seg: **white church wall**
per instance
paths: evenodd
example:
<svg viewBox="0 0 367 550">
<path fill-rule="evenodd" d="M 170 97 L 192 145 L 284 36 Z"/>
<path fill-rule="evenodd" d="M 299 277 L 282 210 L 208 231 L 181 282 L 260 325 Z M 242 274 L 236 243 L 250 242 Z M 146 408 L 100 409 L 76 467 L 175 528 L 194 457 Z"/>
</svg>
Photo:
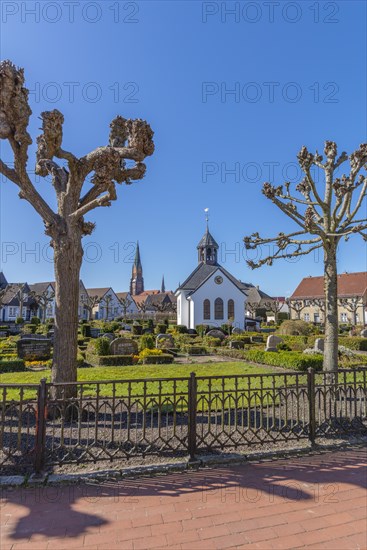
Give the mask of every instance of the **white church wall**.
<svg viewBox="0 0 367 550">
<path fill-rule="evenodd" d="M 242 292 L 218 269 L 198 290 L 191 295 L 194 310 L 190 318 L 190 328 L 194 328 L 199 324 L 209 324 L 213 326 L 220 326 L 228 321 L 228 300 L 232 299 L 234 301 L 235 313 L 233 325 L 240 328 L 244 328 L 245 305 L 246 295 Z M 215 319 L 215 309 L 214 304 L 216 298 L 221 298 L 224 303 L 224 318 L 221 320 Z M 210 299 L 210 319 L 204 319 L 203 308 L 203 303 L 205 299 Z M 215 283 L 215 277 L 219 275 L 223 278 L 223 282 L 220 284 Z"/>
<path fill-rule="evenodd" d="M 189 314 L 188 307 L 189 309 L 189 304 L 184 293 L 185 292 L 180 292 L 177 299 L 177 324 L 182 325 L 188 326 L 189 322 Z"/>
</svg>

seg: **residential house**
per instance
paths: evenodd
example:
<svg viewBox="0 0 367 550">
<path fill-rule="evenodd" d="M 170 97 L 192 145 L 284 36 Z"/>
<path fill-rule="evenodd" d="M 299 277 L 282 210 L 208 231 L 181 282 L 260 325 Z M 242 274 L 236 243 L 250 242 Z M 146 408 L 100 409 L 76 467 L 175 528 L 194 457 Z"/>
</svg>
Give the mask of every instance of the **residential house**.
<svg viewBox="0 0 367 550">
<path fill-rule="evenodd" d="M 29 321 L 33 315 L 35 315 L 37 308 L 37 304 L 32 295 L 29 285 L 26 283 L 9 283 L 1 289 L 4 290 L 1 300 L 0 318 L 2 322 L 15 322 L 17 318 L 22 317 L 25 321 Z"/>
<path fill-rule="evenodd" d="M 86 289 L 90 298 L 94 303 L 92 311 L 92 319 L 108 320 L 112 320 L 116 318 L 121 317 L 123 313 L 121 303 L 117 295 L 111 287 L 105 287 L 101 288 L 94 288 Z"/>
<path fill-rule="evenodd" d="M 122 314 L 123 318 L 128 316 L 133 317 L 137 315 L 139 310 L 138 309 L 133 297 L 131 296 L 130 292 L 117 292 L 116 295 L 120 301 Z"/>
<path fill-rule="evenodd" d="M 55 318 L 55 281 L 49 281 L 47 282 L 35 283 L 30 285 L 30 288 L 33 293 L 38 304 L 36 315 L 42 320 L 45 320 Z M 80 279 L 79 288 L 79 294 L 78 317 L 81 320 L 89 320 L 88 301 L 88 293 L 82 281 Z"/>
<path fill-rule="evenodd" d="M 338 317 L 339 323 L 353 324 L 367 324 L 367 272 L 357 272 L 353 273 L 343 273 L 338 275 Z M 324 322 L 325 312 L 324 279 L 322 275 L 318 277 L 307 277 L 303 279 L 289 299 L 290 313 L 292 319 L 300 319 L 318 324 Z"/>
</svg>

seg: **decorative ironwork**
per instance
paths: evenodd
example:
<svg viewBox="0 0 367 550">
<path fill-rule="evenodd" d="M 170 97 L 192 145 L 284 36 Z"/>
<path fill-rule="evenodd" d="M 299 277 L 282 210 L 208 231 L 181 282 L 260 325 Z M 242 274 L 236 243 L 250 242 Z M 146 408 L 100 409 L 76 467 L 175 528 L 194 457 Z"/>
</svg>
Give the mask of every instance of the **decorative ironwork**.
<svg viewBox="0 0 367 550">
<path fill-rule="evenodd" d="M 0 467 L 42 470 L 45 466 L 106 460 L 112 461 L 154 454 L 164 456 L 189 455 L 192 460 L 197 454 L 257 445 L 281 443 L 308 438 L 313 444 L 317 438 L 367 432 L 367 368 L 339 370 L 336 374 L 323 372 L 315 374 L 312 369 L 305 373 L 290 372 L 266 374 L 197 377 L 193 372 L 189 378 L 118 380 L 56 385 L 42 380 L 39 385 L 20 384 L 0 385 L 1 410 L 0 441 Z M 73 398 L 63 397 L 70 394 L 70 385 L 74 386 Z"/>
</svg>

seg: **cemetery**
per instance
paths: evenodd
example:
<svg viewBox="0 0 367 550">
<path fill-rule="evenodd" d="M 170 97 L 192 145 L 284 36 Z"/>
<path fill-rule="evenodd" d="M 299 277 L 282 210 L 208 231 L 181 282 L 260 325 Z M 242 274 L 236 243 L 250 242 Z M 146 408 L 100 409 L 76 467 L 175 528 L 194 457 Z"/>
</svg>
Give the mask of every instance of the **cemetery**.
<svg viewBox="0 0 367 550">
<path fill-rule="evenodd" d="M 158 323 L 155 327 L 151 320 L 138 322 L 134 321 L 130 326 L 118 321 L 109 323 L 94 321 L 90 323 L 80 323 L 78 338 L 78 367 L 88 369 L 95 367 L 118 367 L 147 364 L 195 363 L 195 357 L 206 357 L 212 364 L 218 356 L 231 360 L 235 359 L 244 363 L 267 365 L 286 369 L 306 371 L 310 367 L 321 370 L 323 362 L 324 339 L 318 328 L 310 324 L 294 321 L 287 321 L 275 328 L 264 327 L 264 331 L 254 333 L 236 330 L 233 335 L 230 327 L 215 328 L 202 325 L 193 330 L 181 325 Z M 29 325 L 25 324 L 19 335 L 11 335 L 10 326 L 2 325 L 3 336 L 0 337 L 0 374 L 23 371 L 28 372 L 41 369 L 51 369 L 53 342 L 51 325 L 38 325 L 35 333 L 29 333 Z M 339 348 L 339 368 L 351 368 L 366 364 L 367 340 L 366 331 L 362 326 L 353 331 L 353 336 L 343 330 L 340 335 Z M 119 374 L 124 377 L 124 369 Z M 11 382 L 11 375 L 6 381 Z"/>
</svg>

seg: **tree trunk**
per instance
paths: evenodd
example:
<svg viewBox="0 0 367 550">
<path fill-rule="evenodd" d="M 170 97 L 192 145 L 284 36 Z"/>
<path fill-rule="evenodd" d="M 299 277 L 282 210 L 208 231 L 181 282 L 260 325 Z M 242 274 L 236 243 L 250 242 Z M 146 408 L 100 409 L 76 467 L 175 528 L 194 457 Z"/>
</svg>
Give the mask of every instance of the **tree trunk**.
<svg viewBox="0 0 367 550">
<path fill-rule="evenodd" d="M 324 359 L 323 367 L 325 371 L 336 372 L 338 368 L 338 311 L 337 276 L 336 251 L 337 246 L 335 242 L 331 242 L 324 250 L 324 280 L 325 302 L 325 336 Z"/>
<path fill-rule="evenodd" d="M 55 294 L 55 311 L 54 344 L 52 371 L 51 379 L 53 383 L 75 382 L 77 378 L 77 344 L 78 322 L 79 288 L 80 271 L 83 253 L 81 242 L 81 236 L 76 230 L 73 236 L 64 235 L 53 240 L 54 254 L 54 264 L 56 285 Z M 53 392 L 56 397 L 70 397 L 75 395 L 76 387 L 72 386 L 59 388 Z"/>
</svg>

